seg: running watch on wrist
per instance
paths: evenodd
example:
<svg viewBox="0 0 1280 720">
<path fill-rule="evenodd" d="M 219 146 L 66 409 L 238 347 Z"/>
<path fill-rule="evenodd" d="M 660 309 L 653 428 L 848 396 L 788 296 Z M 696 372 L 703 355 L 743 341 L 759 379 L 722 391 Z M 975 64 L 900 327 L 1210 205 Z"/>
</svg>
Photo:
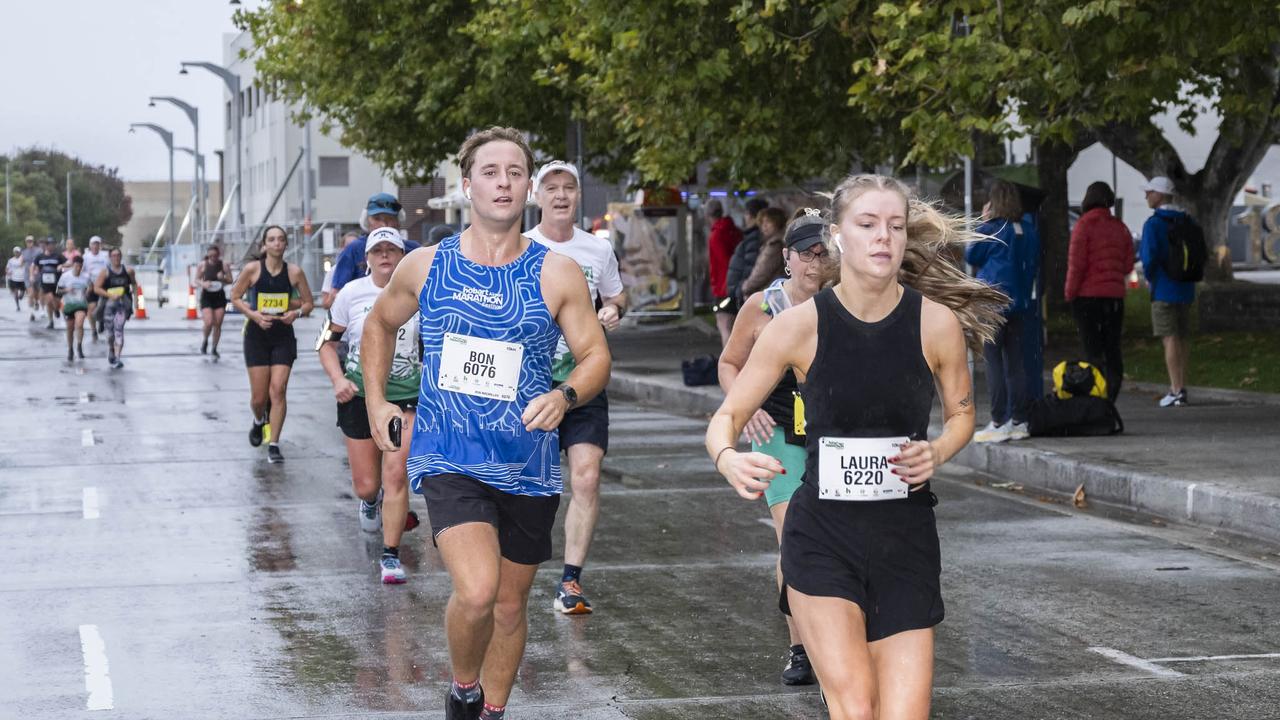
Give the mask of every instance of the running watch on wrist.
<svg viewBox="0 0 1280 720">
<path fill-rule="evenodd" d="M 575 407 L 578 401 L 578 396 L 576 390 L 571 386 L 567 384 L 561 384 L 557 388 L 563 395 L 568 403 L 569 410 Z"/>
</svg>

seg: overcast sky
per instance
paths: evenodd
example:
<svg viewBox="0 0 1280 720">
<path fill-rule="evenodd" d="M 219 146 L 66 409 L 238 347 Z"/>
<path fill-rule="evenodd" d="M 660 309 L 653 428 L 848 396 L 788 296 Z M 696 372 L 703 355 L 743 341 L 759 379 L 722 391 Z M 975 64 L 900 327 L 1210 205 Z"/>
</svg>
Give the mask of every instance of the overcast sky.
<svg viewBox="0 0 1280 720">
<path fill-rule="evenodd" d="M 117 167 L 125 180 L 168 180 L 168 154 L 160 137 L 145 128 L 129 135 L 130 122 L 152 122 L 175 132 L 175 145 L 192 146 L 192 127 L 184 112 L 168 103 L 148 108 L 148 96 L 170 94 L 200 108 L 202 154 L 206 155 L 210 180 L 216 180 L 218 167 L 211 150 L 222 149 L 222 82 L 208 71 L 194 70 L 188 75 L 178 75 L 180 61 L 222 61 L 221 35 L 234 32 L 228 0 L 0 0 L 0 149 L 5 154 L 34 145 L 57 148 L 90 164 Z M 192 171 L 190 156 L 180 153 L 175 156 L 175 177 L 190 182 Z M 244 7 L 256 7 L 260 2 L 247 0 Z"/>
</svg>

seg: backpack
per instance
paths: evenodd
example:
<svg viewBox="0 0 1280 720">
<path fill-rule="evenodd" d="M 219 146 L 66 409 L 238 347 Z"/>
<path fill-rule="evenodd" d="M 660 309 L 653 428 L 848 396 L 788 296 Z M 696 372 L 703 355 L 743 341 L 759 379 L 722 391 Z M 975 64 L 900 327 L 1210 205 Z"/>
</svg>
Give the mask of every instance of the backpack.
<svg viewBox="0 0 1280 720">
<path fill-rule="evenodd" d="M 1104 375 L 1099 369 L 1088 362 L 1074 360 L 1060 362 L 1053 369 L 1052 374 L 1054 393 L 1059 399 L 1067 399 L 1073 397 L 1091 397 L 1107 398 L 1107 385 Z"/>
<path fill-rule="evenodd" d="M 1124 424 L 1114 404 L 1104 397 L 1084 396 L 1075 396 L 1063 399 L 1051 393 L 1035 401 L 1029 406 L 1027 419 L 1028 431 L 1032 436 L 1105 436 L 1124 432 Z"/>
<path fill-rule="evenodd" d="M 1168 227 L 1167 239 L 1168 251 L 1164 261 L 1164 270 L 1171 280 L 1181 282 L 1199 282 L 1203 280 L 1208 253 L 1203 231 L 1195 221 L 1185 214 L 1180 213 L 1165 221 Z"/>
<path fill-rule="evenodd" d="M 683 381 L 686 386 L 701 386 L 718 384 L 718 357 L 708 354 L 682 360 L 682 369 Z"/>
</svg>

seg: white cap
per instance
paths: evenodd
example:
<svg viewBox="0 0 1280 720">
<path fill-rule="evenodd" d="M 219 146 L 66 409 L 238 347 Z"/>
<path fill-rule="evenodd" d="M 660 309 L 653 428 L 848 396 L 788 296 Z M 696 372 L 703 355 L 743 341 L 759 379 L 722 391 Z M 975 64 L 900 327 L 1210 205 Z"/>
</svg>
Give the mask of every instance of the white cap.
<svg viewBox="0 0 1280 720">
<path fill-rule="evenodd" d="M 95 235 L 89 239 L 89 244 L 97 243 L 101 244 L 103 239 L 99 236 Z"/>
<path fill-rule="evenodd" d="M 1156 176 L 1147 181 L 1142 188 L 1144 192 L 1156 192 L 1170 196 L 1176 195 L 1174 184 L 1168 177 L 1160 176 Z"/>
<path fill-rule="evenodd" d="M 401 250 L 405 250 L 405 244 L 398 230 L 388 227 L 380 227 L 369 233 L 367 237 L 365 251 L 368 252 L 381 243 L 390 243 Z"/>
<path fill-rule="evenodd" d="M 573 164 L 559 160 L 552 160 L 541 167 L 535 176 L 534 187 L 535 192 L 540 189 L 541 182 L 550 174 L 556 172 L 565 172 L 573 176 L 576 181 L 581 182 L 578 170 Z"/>
</svg>

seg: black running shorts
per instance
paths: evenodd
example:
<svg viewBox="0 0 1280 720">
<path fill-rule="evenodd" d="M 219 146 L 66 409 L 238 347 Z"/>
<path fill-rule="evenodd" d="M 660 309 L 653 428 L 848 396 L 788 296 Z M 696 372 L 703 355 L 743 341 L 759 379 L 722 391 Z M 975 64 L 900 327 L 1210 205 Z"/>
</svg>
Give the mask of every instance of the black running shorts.
<svg viewBox="0 0 1280 720">
<path fill-rule="evenodd" d="M 476 479 L 458 474 L 424 476 L 421 480 L 421 493 L 426 501 L 432 529 L 433 541 L 437 544 L 441 533 L 456 525 L 474 522 L 484 522 L 496 527 L 501 556 L 511 562 L 527 565 L 536 565 L 552 558 L 552 532 L 561 496 L 529 496 L 504 493 Z"/>
<path fill-rule="evenodd" d="M 227 305 L 227 297 L 224 291 L 203 291 L 200 295 L 200 308 L 225 309 Z"/>
<path fill-rule="evenodd" d="M 264 331 L 258 326 L 251 323 L 245 330 L 243 348 L 246 367 L 282 365 L 292 366 L 297 356 L 297 344 L 296 337 L 291 326 L 286 326 L 287 332 L 273 331 L 269 333 Z"/>
<path fill-rule="evenodd" d="M 602 390 L 596 397 L 581 406 L 571 409 L 564 417 L 559 427 L 559 444 L 562 451 L 575 444 L 584 443 L 596 446 L 607 452 L 609 436 L 609 406 L 606 392 Z"/>
<path fill-rule="evenodd" d="M 337 425 L 346 437 L 355 440 L 365 440 L 372 439 L 371 429 L 368 420 L 366 400 L 363 396 L 357 395 L 345 403 L 337 403 Z M 390 401 L 403 410 L 412 410 L 416 409 L 417 397 L 413 399 Z M 402 443 L 408 438 L 410 433 L 402 432 Z"/>
<path fill-rule="evenodd" d="M 940 591 L 940 553 L 934 513 L 927 488 L 908 500 L 873 502 L 819 500 L 815 486 L 805 481 L 793 494 L 786 514 L 781 544 L 781 558 L 784 587 L 780 601 L 782 611 L 789 614 L 786 587 L 810 596 L 843 598 L 858 605 L 866 615 L 866 640 L 875 641 L 906 631 L 933 627 L 944 619 L 944 606 Z"/>
<path fill-rule="evenodd" d="M 7 280 L 7 286 L 10 291 L 17 290 L 25 291 L 26 285 L 24 281 Z"/>
</svg>

